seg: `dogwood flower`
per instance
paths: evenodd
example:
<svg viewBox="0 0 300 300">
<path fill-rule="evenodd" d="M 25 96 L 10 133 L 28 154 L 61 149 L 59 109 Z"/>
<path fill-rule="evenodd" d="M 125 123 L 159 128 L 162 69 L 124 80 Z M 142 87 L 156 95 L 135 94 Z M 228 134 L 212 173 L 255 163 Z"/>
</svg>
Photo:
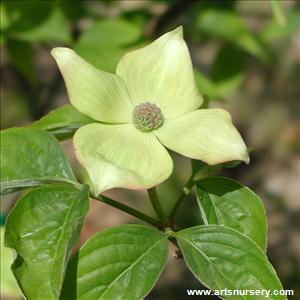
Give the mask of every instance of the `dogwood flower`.
<svg viewBox="0 0 300 300">
<path fill-rule="evenodd" d="M 85 125 L 76 131 L 73 141 L 77 158 L 87 171 L 91 180 L 95 195 L 114 187 L 133 189 L 144 189 L 152 187 L 166 180 L 173 171 L 173 163 L 166 147 L 187 157 L 203 161 L 210 165 L 236 160 L 249 161 L 246 147 L 240 135 L 233 125 L 229 113 L 222 109 L 199 109 L 203 101 L 195 83 L 190 55 L 182 33 L 182 26 L 165 34 L 146 47 L 127 53 L 120 61 L 116 69 L 116 74 L 107 73 L 96 68 L 77 55 L 73 50 L 66 48 L 54 48 L 51 52 L 59 67 L 65 82 L 71 104 L 80 112 L 94 119 L 95 123 Z"/>
</svg>

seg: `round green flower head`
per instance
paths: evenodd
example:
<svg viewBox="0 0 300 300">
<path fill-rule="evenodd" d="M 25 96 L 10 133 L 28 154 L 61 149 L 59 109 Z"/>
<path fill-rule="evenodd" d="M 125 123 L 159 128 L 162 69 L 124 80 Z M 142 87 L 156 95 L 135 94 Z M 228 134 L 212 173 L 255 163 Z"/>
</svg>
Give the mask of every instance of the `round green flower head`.
<svg viewBox="0 0 300 300">
<path fill-rule="evenodd" d="M 115 74 L 102 71 L 94 67 L 68 48 L 54 48 L 51 52 L 57 63 L 64 78 L 70 101 L 77 110 L 95 120 L 94 122 L 83 126 L 76 131 L 73 141 L 76 156 L 88 173 L 96 195 L 108 189 L 118 187 L 133 189 L 143 189 L 150 188 L 166 180 L 173 171 L 173 163 L 167 148 L 187 157 L 203 161 L 211 165 L 236 160 L 250 161 L 246 147 L 239 133 L 233 125 L 229 113 L 222 109 L 201 109 L 203 99 L 195 82 L 192 63 L 187 46 L 183 38 L 182 26 L 165 34 L 146 47 L 129 52 L 118 63 Z"/>
<path fill-rule="evenodd" d="M 162 125 L 164 120 L 163 115 L 160 109 L 154 104 L 147 102 L 146 103 L 142 103 L 138 105 L 134 108 L 132 121 L 136 128 L 144 132 L 148 132 L 157 129 Z"/>
</svg>

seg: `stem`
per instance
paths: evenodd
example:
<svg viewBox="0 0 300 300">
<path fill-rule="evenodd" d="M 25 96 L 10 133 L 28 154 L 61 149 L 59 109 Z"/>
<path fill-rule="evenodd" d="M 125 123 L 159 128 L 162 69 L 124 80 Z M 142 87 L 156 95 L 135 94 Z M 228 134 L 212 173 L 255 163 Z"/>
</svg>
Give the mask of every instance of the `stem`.
<svg viewBox="0 0 300 300">
<path fill-rule="evenodd" d="M 181 204 L 186 197 L 190 192 L 192 187 L 193 187 L 194 183 L 194 179 L 197 173 L 193 173 L 190 177 L 187 182 L 183 188 L 181 193 L 174 205 L 169 216 L 169 220 L 173 218 Z"/>
<path fill-rule="evenodd" d="M 137 210 L 119 202 L 105 196 L 101 195 L 97 196 L 90 196 L 94 199 L 102 202 L 116 208 L 145 222 L 152 225 L 157 228 L 160 229 L 162 228 L 162 224 L 160 222 L 153 218 Z"/>
<path fill-rule="evenodd" d="M 153 208 L 160 220 L 164 223 L 167 221 L 167 217 L 164 212 L 161 206 L 160 202 L 158 198 L 157 191 L 155 187 L 154 187 L 147 190 L 149 198 L 150 198 Z"/>
</svg>

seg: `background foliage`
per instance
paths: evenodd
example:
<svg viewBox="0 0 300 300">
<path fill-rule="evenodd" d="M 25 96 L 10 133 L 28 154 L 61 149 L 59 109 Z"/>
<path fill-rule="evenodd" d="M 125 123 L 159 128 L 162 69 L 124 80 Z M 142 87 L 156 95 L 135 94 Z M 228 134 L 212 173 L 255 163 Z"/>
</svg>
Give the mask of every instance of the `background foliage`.
<svg viewBox="0 0 300 300">
<path fill-rule="evenodd" d="M 1 128 L 26 125 L 37 120 L 53 109 L 67 103 L 67 96 L 62 79 L 50 54 L 51 48 L 64 45 L 74 49 L 89 62 L 102 69 L 113 72 L 119 59 L 129 50 L 143 46 L 161 34 L 180 25 L 184 25 L 184 34 L 193 58 L 196 79 L 200 89 L 210 107 L 223 107 L 232 113 L 234 122 L 241 132 L 246 142 L 252 149 L 250 166 L 240 165 L 235 169 L 223 168 L 222 174 L 237 179 L 258 193 L 266 206 L 269 223 L 269 238 L 268 255 L 286 289 L 297 289 L 300 278 L 299 236 L 297 232 L 300 224 L 299 189 L 299 76 L 300 57 L 299 50 L 299 1 L 198 1 L 1 1 Z M 157 286 L 146 299 L 185 299 L 187 288 L 200 288 L 199 284 L 189 273 L 182 260 L 171 259 Z M 80 245 L 92 234 L 106 227 L 131 222 L 131 218 L 100 203 L 92 202 L 80 239 Z M 189 172 L 190 167 L 187 160 L 174 154 L 175 160 L 175 174 L 159 188 L 165 210 L 169 210 Z M 133 192 L 114 189 L 108 194 L 154 214 L 143 192 Z M 18 296 L 19 292 L 8 270 L 10 253 L 6 249 L 1 258 L 5 263 L 1 263 L 2 285 L 1 296 Z M 199 224 L 194 193 L 187 202 L 180 208 L 179 221 L 182 226 Z M 2 223 L 18 195 L 12 194 L 2 201 Z M 76 175 L 86 181 L 85 174 L 73 158 Z M 72 143 L 68 141 L 63 143 L 65 150 L 73 157 Z M 208 169 L 201 172 L 211 174 L 220 170 Z"/>
</svg>

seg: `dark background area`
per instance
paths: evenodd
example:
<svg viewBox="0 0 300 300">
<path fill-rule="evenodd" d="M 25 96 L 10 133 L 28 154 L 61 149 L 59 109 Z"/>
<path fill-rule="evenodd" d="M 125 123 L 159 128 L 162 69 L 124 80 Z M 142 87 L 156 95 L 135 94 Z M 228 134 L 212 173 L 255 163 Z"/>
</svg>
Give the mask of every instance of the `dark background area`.
<svg viewBox="0 0 300 300">
<path fill-rule="evenodd" d="M 294 289 L 299 299 L 300 265 L 300 187 L 299 135 L 300 61 L 300 1 L 275 1 L 273 9 L 270 1 L 200 1 L 1 1 L 1 129 L 17 126 L 25 126 L 45 115 L 50 111 L 68 102 L 65 85 L 49 50 L 56 46 L 67 46 L 72 48 L 85 59 L 102 70 L 113 72 L 119 60 L 126 51 L 144 46 L 160 35 L 183 24 L 185 39 L 191 52 L 197 83 L 209 107 L 223 107 L 231 113 L 234 123 L 241 133 L 248 147 L 252 149 L 250 166 L 242 164 L 234 168 L 212 168 L 205 171 L 205 175 L 221 171 L 222 175 L 237 179 L 257 193 L 264 203 L 268 218 L 268 256 L 283 283 L 284 289 Z M 201 288 L 200 283 L 195 280 L 181 259 L 174 259 L 172 248 L 169 262 L 157 285 L 146 299 L 164 300 L 169 299 L 189 299 L 185 289 Z M 136 221 L 125 214 L 98 202 L 92 202 L 78 246 L 92 234 L 107 227 Z M 170 209 L 190 172 L 190 161 L 172 153 L 175 163 L 175 171 L 171 178 L 158 187 L 166 211 Z M 154 215 L 145 193 L 115 189 L 106 193 L 112 197 Z M 7 248 L 2 254 L 1 275 L 2 282 L 1 299 L 19 299 L 14 280 L 9 272 L 9 253 Z M 199 224 L 200 220 L 193 192 L 181 207 L 177 216 L 178 222 L 182 227 Z M 61 143 L 71 158 L 75 173 L 84 181 L 86 176 L 74 158 L 72 140 Z M 2 224 L 19 195 L 13 194 L 2 198 Z"/>
</svg>

